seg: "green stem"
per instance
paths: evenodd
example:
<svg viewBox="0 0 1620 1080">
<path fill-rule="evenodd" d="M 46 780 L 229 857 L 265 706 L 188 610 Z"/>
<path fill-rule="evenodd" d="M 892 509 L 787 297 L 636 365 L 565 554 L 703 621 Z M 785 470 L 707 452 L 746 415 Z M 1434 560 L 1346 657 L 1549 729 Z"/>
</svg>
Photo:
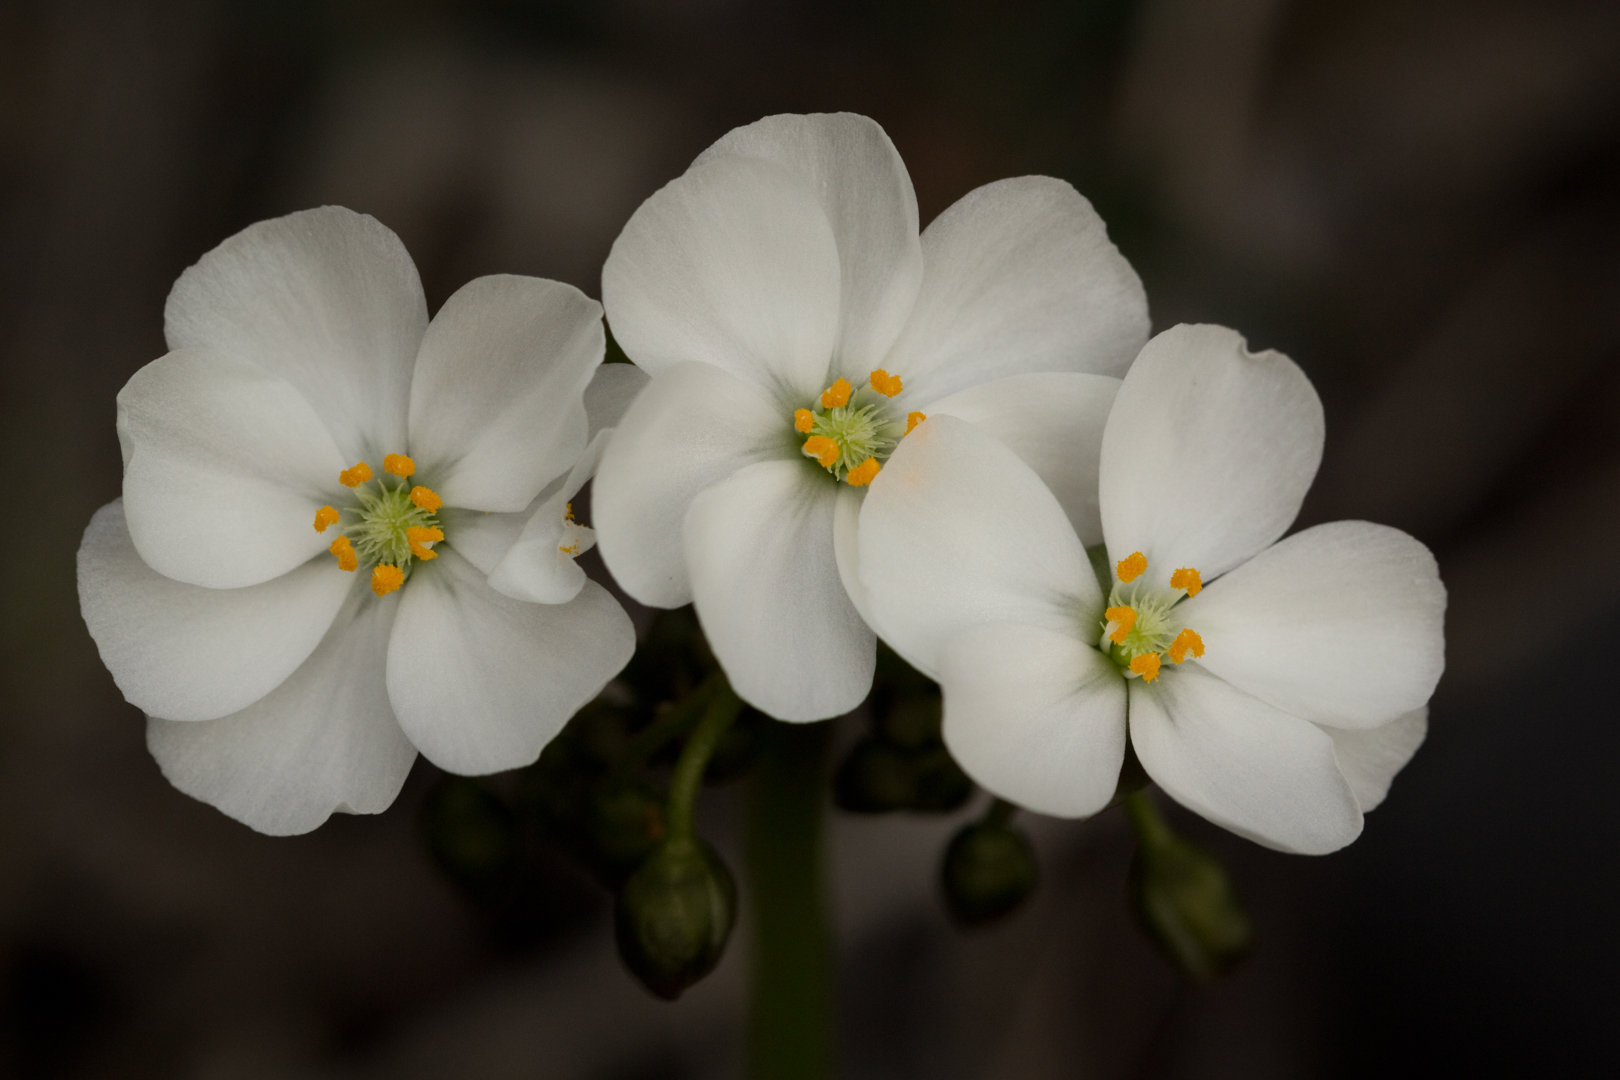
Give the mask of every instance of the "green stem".
<svg viewBox="0 0 1620 1080">
<path fill-rule="evenodd" d="M 1122 799 L 1122 805 L 1140 844 L 1146 847 L 1160 848 L 1170 843 L 1175 835 L 1146 790 L 1138 790 Z"/>
<path fill-rule="evenodd" d="M 717 671 L 705 679 L 684 698 L 667 710 L 630 740 L 614 769 L 621 774 L 627 774 L 639 766 L 673 739 L 682 734 L 702 716 L 711 696 L 724 677 Z"/>
<path fill-rule="evenodd" d="M 742 710 L 742 704 L 723 678 L 716 681 L 707 696 L 708 703 L 696 727 L 688 737 L 675 766 L 669 789 L 666 826 L 669 837 L 690 839 L 693 835 L 693 818 L 696 799 L 707 764 L 721 738 Z"/>
<path fill-rule="evenodd" d="M 831 725 L 770 723 L 763 726 L 761 755 L 752 778 L 747 835 L 748 874 L 755 928 L 750 1044 L 750 1075 L 757 1080 L 825 1080 L 832 1075 L 832 961 L 821 875 L 822 833 Z"/>
</svg>

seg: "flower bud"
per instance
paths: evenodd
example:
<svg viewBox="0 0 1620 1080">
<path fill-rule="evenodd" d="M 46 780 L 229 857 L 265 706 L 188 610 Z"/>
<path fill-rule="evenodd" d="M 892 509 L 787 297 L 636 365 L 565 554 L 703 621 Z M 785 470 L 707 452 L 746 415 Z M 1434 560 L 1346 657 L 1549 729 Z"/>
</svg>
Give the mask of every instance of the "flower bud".
<svg viewBox="0 0 1620 1080">
<path fill-rule="evenodd" d="M 472 779 L 447 775 L 428 795 L 421 809 L 420 826 L 435 862 L 453 881 L 476 896 L 487 896 L 507 883 L 515 866 L 518 842 L 516 821 L 506 805 Z"/>
<path fill-rule="evenodd" d="M 916 775 L 916 789 L 910 804 L 911 810 L 930 813 L 944 813 L 960 808 L 974 792 L 974 783 L 955 761 L 942 743 L 929 749 L 917 752 L 913 762 Z"/>
<path fill-rule="evenodd" d="M 956 834 L 946 849 L 942 870 L 942 881 L 948 909 L 958 923 L 965 926 L 983 925 L 1007 915 L 1023 903 L 1033 892 L 1038 880 L 1038 867 L 1033 850 L 1023 834 L 997 821 L 984 821 L 966 826 Z"/>
<path fill-rule="evenodd" d="M 671 1001 L 714 969 L 722 955 L 736 916 L 736 887 L 732 875 L 717 854 L 704 842 L 695 838 L 670 837 L 625 882 L 618 895 L 615 914 L 615 931 L 621 959 L 649 991 Z"/>
<path fill-rule="evenodd" d="M 599 782 L 590 793 L 586 818 L 586 833 L 590 861 L 604 882 L 611 887 L 616 885 L 645 861 L 665 837 L 663 795 L 655 788 L 642 779 L 609 777 Z"/>
<path fill-rule="evenodd" d="M 1141 844 L 1130 868 L 1129 891 L 1135 915 L 1150 936 L 1176 965 L 1195 978 L 1207 982 L 1227 972 L 1245 955 L 1251 942 L 1251 925 L 1236 899 L 1226 869 L 1215 857 L 1180 836 L 1169 834 Z"/>
<path fill-rule="evenodd" d="M 882 813 L 908 808 L 915 801 L 918 791 L 918 772 L 913 754 L 879 739 L 869 737 L 856 745 L 841 764 L 834 778 L 835 798 L 839 808 L 856 813 Z"/>
</svg>

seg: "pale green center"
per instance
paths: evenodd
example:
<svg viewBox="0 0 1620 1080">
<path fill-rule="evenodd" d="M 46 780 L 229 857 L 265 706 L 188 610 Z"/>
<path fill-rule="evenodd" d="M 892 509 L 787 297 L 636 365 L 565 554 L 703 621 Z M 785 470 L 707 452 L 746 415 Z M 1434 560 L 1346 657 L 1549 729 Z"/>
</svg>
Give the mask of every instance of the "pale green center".
<svg viewBox="0 0 1620 1080">
<path fill-rule="evenodd" d="M 1178 629 L 1171 619 L 1171 611 L 1184 594 L 1180 591 L 1162 592 L 1149 588 L 1127 587 L 1116 582 L 1109 595 L 1108 608 L 1130 607 L 1136 614 L 1135 621 L 1122 642 L 1116 643 L 1108 636 L 1109 622 L 1105 617 L 1102 626 L 1103 634 L 1101 643 L 1104 648 L 1112 647 L 1111 658 L 1123 668 L 1138 656 L 1149 653 L 1164 654 L 1169 650 Z"/>
<path fill-rule="evenodd" d="M 358 522 L 344 528 L 343 533 L 349 539 L 362 566 L 389 564 L 406 571 L 413 558 L 407 534 L 409 528 L 442 528 L 436 515 L 420 508 L 409 500 L 410 484 L 403 480 L 395 488 L 379 477 L 375 484 L 365 483 L 354 490 L 360 506 L 351 512 L 359 518 Z"/>
<path fill-rule="evenodd" d="M 868 459 L 886 460 L 895 448 L 904 426 L 891 420 L 882 404 L 874 402 L 862 405 L 851 404 L 825 411 L 815 416 L 809 435 L 829 438 L 838 446 L 839 454 L 831 469 L 837 479 L 842 480 L 851 469 Z"/>
</svg>

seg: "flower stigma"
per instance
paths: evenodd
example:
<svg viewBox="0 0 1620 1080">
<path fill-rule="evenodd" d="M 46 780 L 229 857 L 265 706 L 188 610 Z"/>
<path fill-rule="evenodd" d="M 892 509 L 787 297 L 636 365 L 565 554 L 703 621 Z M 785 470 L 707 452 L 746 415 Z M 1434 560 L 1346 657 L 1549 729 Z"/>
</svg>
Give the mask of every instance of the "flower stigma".
<svg viewBox="0 0 1620 1080">
<path fill-rule="evenodd" d="M 1182 599 L 1196 594 L 1203 586 L 1198 570 L 1184 567 L 1171 574 L 1171 589 L 1163 590 L 1144 584 L 1131 585 L 1147 570 L 1148 561 L 1141 552 L 1135 552 L 1115 564 L 1116 579 L 1102 621 L 1102 634 L 1097 646 L 1114 660 L 1129 677 L 1139 677 L 1149 684 L 1158 680 L 1165 659 L 1175 665 L 1204 656 L 1204 643 L 1197 632 L 1181 625 L 1172 612 Z"/>
<path fill-rule="evenodd" d="M 904 416 L 889 402 L 904 389 L 901 377 L 876 368 L 863 386 L 854 387 L 844 378 L 837 379 L 819 397 L 814 408 L 798 408 L 793 413 L 793 430 L 806 437 L 801 445 L 801 451 L 831 473 L 835 479 L 857 487 L 869 485 L 902 438 L 926 417 L 916 411 Z"/>
<path fill-rule="evenodd" d="M 415 462 L 406 455 L 387 454 L 383 463 L 384 476 L 376 477 L 364 461 L 340 473 L 340 482 L 353 489 L 359 506 L 346 509 L 351 522 L 328 547 L 343 571 L 355 572 L 363 565 L 373 567 L 370 585 L 379 598 L 403 586 L 414 560 L 428 561 L 439 557 L 433 546 L 446 538 L 436 514 L 444 502 L 433 490 L 421 485 L 410 486 L 406 481 L 415 471 Z M 315 526 L 319 532 L 339 521 L 340 511 L 327 505 L 317 512 Z"/>
</svg>

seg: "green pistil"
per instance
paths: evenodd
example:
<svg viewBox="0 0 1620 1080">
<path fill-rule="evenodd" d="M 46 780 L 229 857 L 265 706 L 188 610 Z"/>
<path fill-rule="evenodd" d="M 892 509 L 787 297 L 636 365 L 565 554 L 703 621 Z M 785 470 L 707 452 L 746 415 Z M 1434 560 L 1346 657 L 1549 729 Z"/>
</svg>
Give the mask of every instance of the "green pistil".
<svg viewBox="0 0 1620 1080">
<path fill-rule="evenodd" d="M 1131 607 L 1137 612 L 1137 618 L 1121 644 L 1110 641 L 1112 658 L 1120 667 L 1128 667 L 1129 663 L 1138 656 L 1149 653 L 1166 654 L 1175 636 L 1170 616 L 1171 610 L 1182 597 L 1178 594 L 1153 594 L 1143 597 L 1137 588 L 1132 588 L 1128 595 L 1123 595 L 1121 586 L 1116 583 L 1110 594 L 1107 607 Z M 1106 630 L 1107 620 L 1103 619 L 1102 628 Z"/>
<path fill-rule="evenodd" d="M 360 521 L 345 528 L 342 533 L 348 537 L 362 566 L 385 564 L 397 566 L 408 572 L 412 557 L 405 530 L 414 527 L 440 528 L 437 517 L 412 503 L 409 497 L 410 484 L 403 480 L 398 487 L 390 487 L 379 478 L 373 491 L 369 483 L 354 490 L 360 505 L 357 511 Z"/>
<path fill-rule="evenodd" d="M 885 461 L 892 453 L 904 431 L 903 425 L 889 419 L 884 404 L 875 402 L 861 405 L 851 404 L 815 413 L 811 430 L 802 437 L 821 436 L 831 439 L 838 447 L 840 454 L 829 470 L 841 482 L 849 471 L 869 458 Z"/>
</svg>

